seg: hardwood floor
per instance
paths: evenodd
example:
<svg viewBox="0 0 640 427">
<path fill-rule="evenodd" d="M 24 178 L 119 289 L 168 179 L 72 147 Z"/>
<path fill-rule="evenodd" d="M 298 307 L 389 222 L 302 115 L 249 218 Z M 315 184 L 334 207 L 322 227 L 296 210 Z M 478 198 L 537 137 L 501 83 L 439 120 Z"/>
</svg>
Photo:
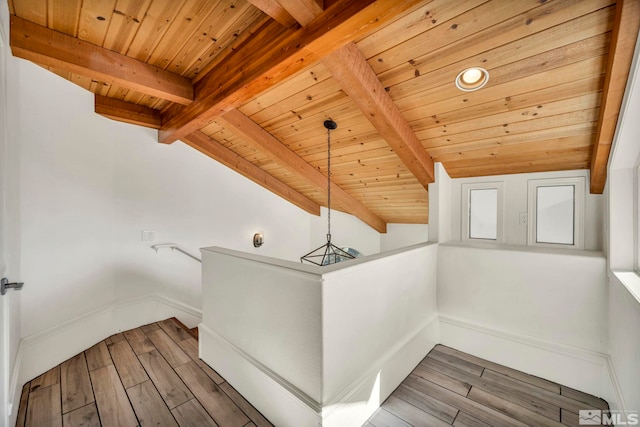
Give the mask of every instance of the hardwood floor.
<svg viewBox="0 0 640 427">
<path fill-rule="evenodd" d="M 114 335 L 27 383 L 23 386 L 16 427 L 67 426 L 205 426 L 264 427 L 272 425 L 219 375 L 198 357 L 198 344 L 194 334 L 175 319 L 169 319 Z M 605 401 L 561 385 L 496 364 L 438 344 L 421 362 L 366 423 L 365 427 L 406 426 L 578 426 L 578 410 L 594 409 L 607 410 L 609 405 Z"/>
<path fill-rule="evenodd" d="M 383 404 L 365 425 L 366 427 L 449 426 L 465 427 L 470 426 L 579 426 L 578 415 L 580 410 L 608 410 L 608 404 L 603 400 L 570 388 L 484 360 L 439 344 L 423 360 Z"/>
<path fill-rule="evenodd" d="M 273 425 L 210 367 L 198 358 L 197 335 L 173 318 L 111 336 L 24 385 L 20 401 L 16 426 L 34 427 L 55 426 L 65 427 L 84 426 L 179 426 L 203 427 L 207 426 L 264 427 Z"/>
</svg>

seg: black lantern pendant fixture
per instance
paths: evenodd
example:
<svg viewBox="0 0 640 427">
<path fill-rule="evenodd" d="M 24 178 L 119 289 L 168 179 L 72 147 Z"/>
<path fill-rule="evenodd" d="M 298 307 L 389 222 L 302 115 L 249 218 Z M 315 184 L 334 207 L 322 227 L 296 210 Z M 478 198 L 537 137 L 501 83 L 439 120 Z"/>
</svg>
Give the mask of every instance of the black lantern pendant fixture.
<svg viewBox="0 0 640 427">
<path fill-rule="evenodd" d="M 331 242 L 331 169 L 331 147 L 330 138 L 331 130 L 337 129 L 337 123 L 330 119 L 323 122 L 324 126 L 327 130 L 327 144 L 328 148 L 327 171 L 327 202 L 328 216 L 327 239 L 327 243 L 320 247 L 301 257 L 301 262 L 307 261 L 307 262 L 321 266 L 333 264 L 346 260 L 356 258 L 353 255 L 338 247 Z"/>
</svg>

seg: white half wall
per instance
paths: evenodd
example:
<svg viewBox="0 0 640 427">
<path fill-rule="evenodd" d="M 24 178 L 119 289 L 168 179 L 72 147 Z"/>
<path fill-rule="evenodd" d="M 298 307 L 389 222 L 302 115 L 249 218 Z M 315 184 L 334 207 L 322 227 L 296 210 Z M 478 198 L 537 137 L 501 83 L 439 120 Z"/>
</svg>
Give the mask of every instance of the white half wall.
<svg viewBox="0 0 640 427">
<path fill-rule="evenodd" d="M 255 257 L 239 252 L 215 248 L 202 250 L 203 258 L 203 325 L 230 342 L 243 352 L 275 372 L 284 380 L 316 402 L 321 402 L 322 380 L 321 278 L 305 265 L 263 257 Z"/>
<path fill-rule="evenodd" d="M 610 384 L 605 383 L 606 373 L 608 294 L 606 275 L 606 258 L 600 253 L 588 251 L 558 250 L 461 243 L 451 242 L 439 245 L 438 262 L 438 307 L 441 318 L 441 339 L 442 343 L 507 366 L 603 397 L 611 398 Z"/>
<path fill-rule="evenodd" d="M 200 355 L 272 422 L 279 426 L 361 426 L 438 341 L 436 302 L 436 245 L 421 244 L 324 267 L 296 263 L 218 248 L 203 248 L 203 321 L 200 327 Z"/>
<path fill-rule="evenodd" d="M 203 321 L 199 328 L 200 357 L 215 369 L 273 423 L 279 426 L 317 426 L 320 419 L 322 386 L 322 320 L 321 277 L 312 266 L 219 248 L 206 248 L 202 250 L 203 262 Z"/>
<path fill-rule="evenodd" d="M 437 244 L 419 244 L 404 249 L 385 253 L 368 261 L 327 272 L 322 275 L 323 385 L 323 426 L 361 426 L 377 408 L 438 342 L 436 289 Z"/>
</svg>

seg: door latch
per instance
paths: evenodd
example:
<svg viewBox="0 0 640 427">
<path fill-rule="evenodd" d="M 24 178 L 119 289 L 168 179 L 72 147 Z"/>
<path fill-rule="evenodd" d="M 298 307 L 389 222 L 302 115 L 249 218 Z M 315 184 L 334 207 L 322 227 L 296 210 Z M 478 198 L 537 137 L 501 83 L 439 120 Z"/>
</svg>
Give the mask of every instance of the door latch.
<svg viewBox="0 0 640 427">
<path fill-rule="evenodd" d="M 20 282 L 13 283 L 9 283 L 8 279 L 3 277 L 0 281 L 0 295 L 5 295 L 7 291 L 7 289 L 14 289 L 19 290 L 23 287 L 24 283 Z"/>
</svg>

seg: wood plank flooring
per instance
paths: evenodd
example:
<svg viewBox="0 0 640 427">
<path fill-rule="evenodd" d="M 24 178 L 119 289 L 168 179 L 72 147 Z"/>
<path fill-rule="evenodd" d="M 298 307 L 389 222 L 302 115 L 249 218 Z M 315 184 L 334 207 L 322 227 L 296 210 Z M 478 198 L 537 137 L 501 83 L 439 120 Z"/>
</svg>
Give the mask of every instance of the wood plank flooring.
<svg viewBox="0 0 640 427">
<path fill-rule="evenodd" d="M 437 345 L 401 384 L 366 423 L 365 427 L 454 426 L 458 427 L 483 426 L 578 426 L 578 411 L 589 409 L 608 410 L 608 404 L 603 400 L 570 388 L 493 363 L 442 345 Z"/>
<path fill-rule="evenodd" d="M 64 426 L 175 426 L 266 427 L 273 425 L 248 402 L 212 368 L 198 358 L 198 344 L 194 334 L 175 319 L 169 319 L 113 335 L 25 384 L 22 390 L 16 427 Z M 570 388 L 487 361 L 439 344 L 421 362 L 366 423 L 365 427 L 476 426 L 578 426 L 578 412 L 582 409 L 609 409 L 605 401 Z"/>
<path fill-rule="evenodd" d="M 175 319 L 169 319 L 113 335 L 25 384 L 22 391 L 16 427 L 132 426 L 219 427 L 272 427 L 271 423 L 210 367 L 198 358 L 197 334 L 187 328 Z"/>
</svg>

